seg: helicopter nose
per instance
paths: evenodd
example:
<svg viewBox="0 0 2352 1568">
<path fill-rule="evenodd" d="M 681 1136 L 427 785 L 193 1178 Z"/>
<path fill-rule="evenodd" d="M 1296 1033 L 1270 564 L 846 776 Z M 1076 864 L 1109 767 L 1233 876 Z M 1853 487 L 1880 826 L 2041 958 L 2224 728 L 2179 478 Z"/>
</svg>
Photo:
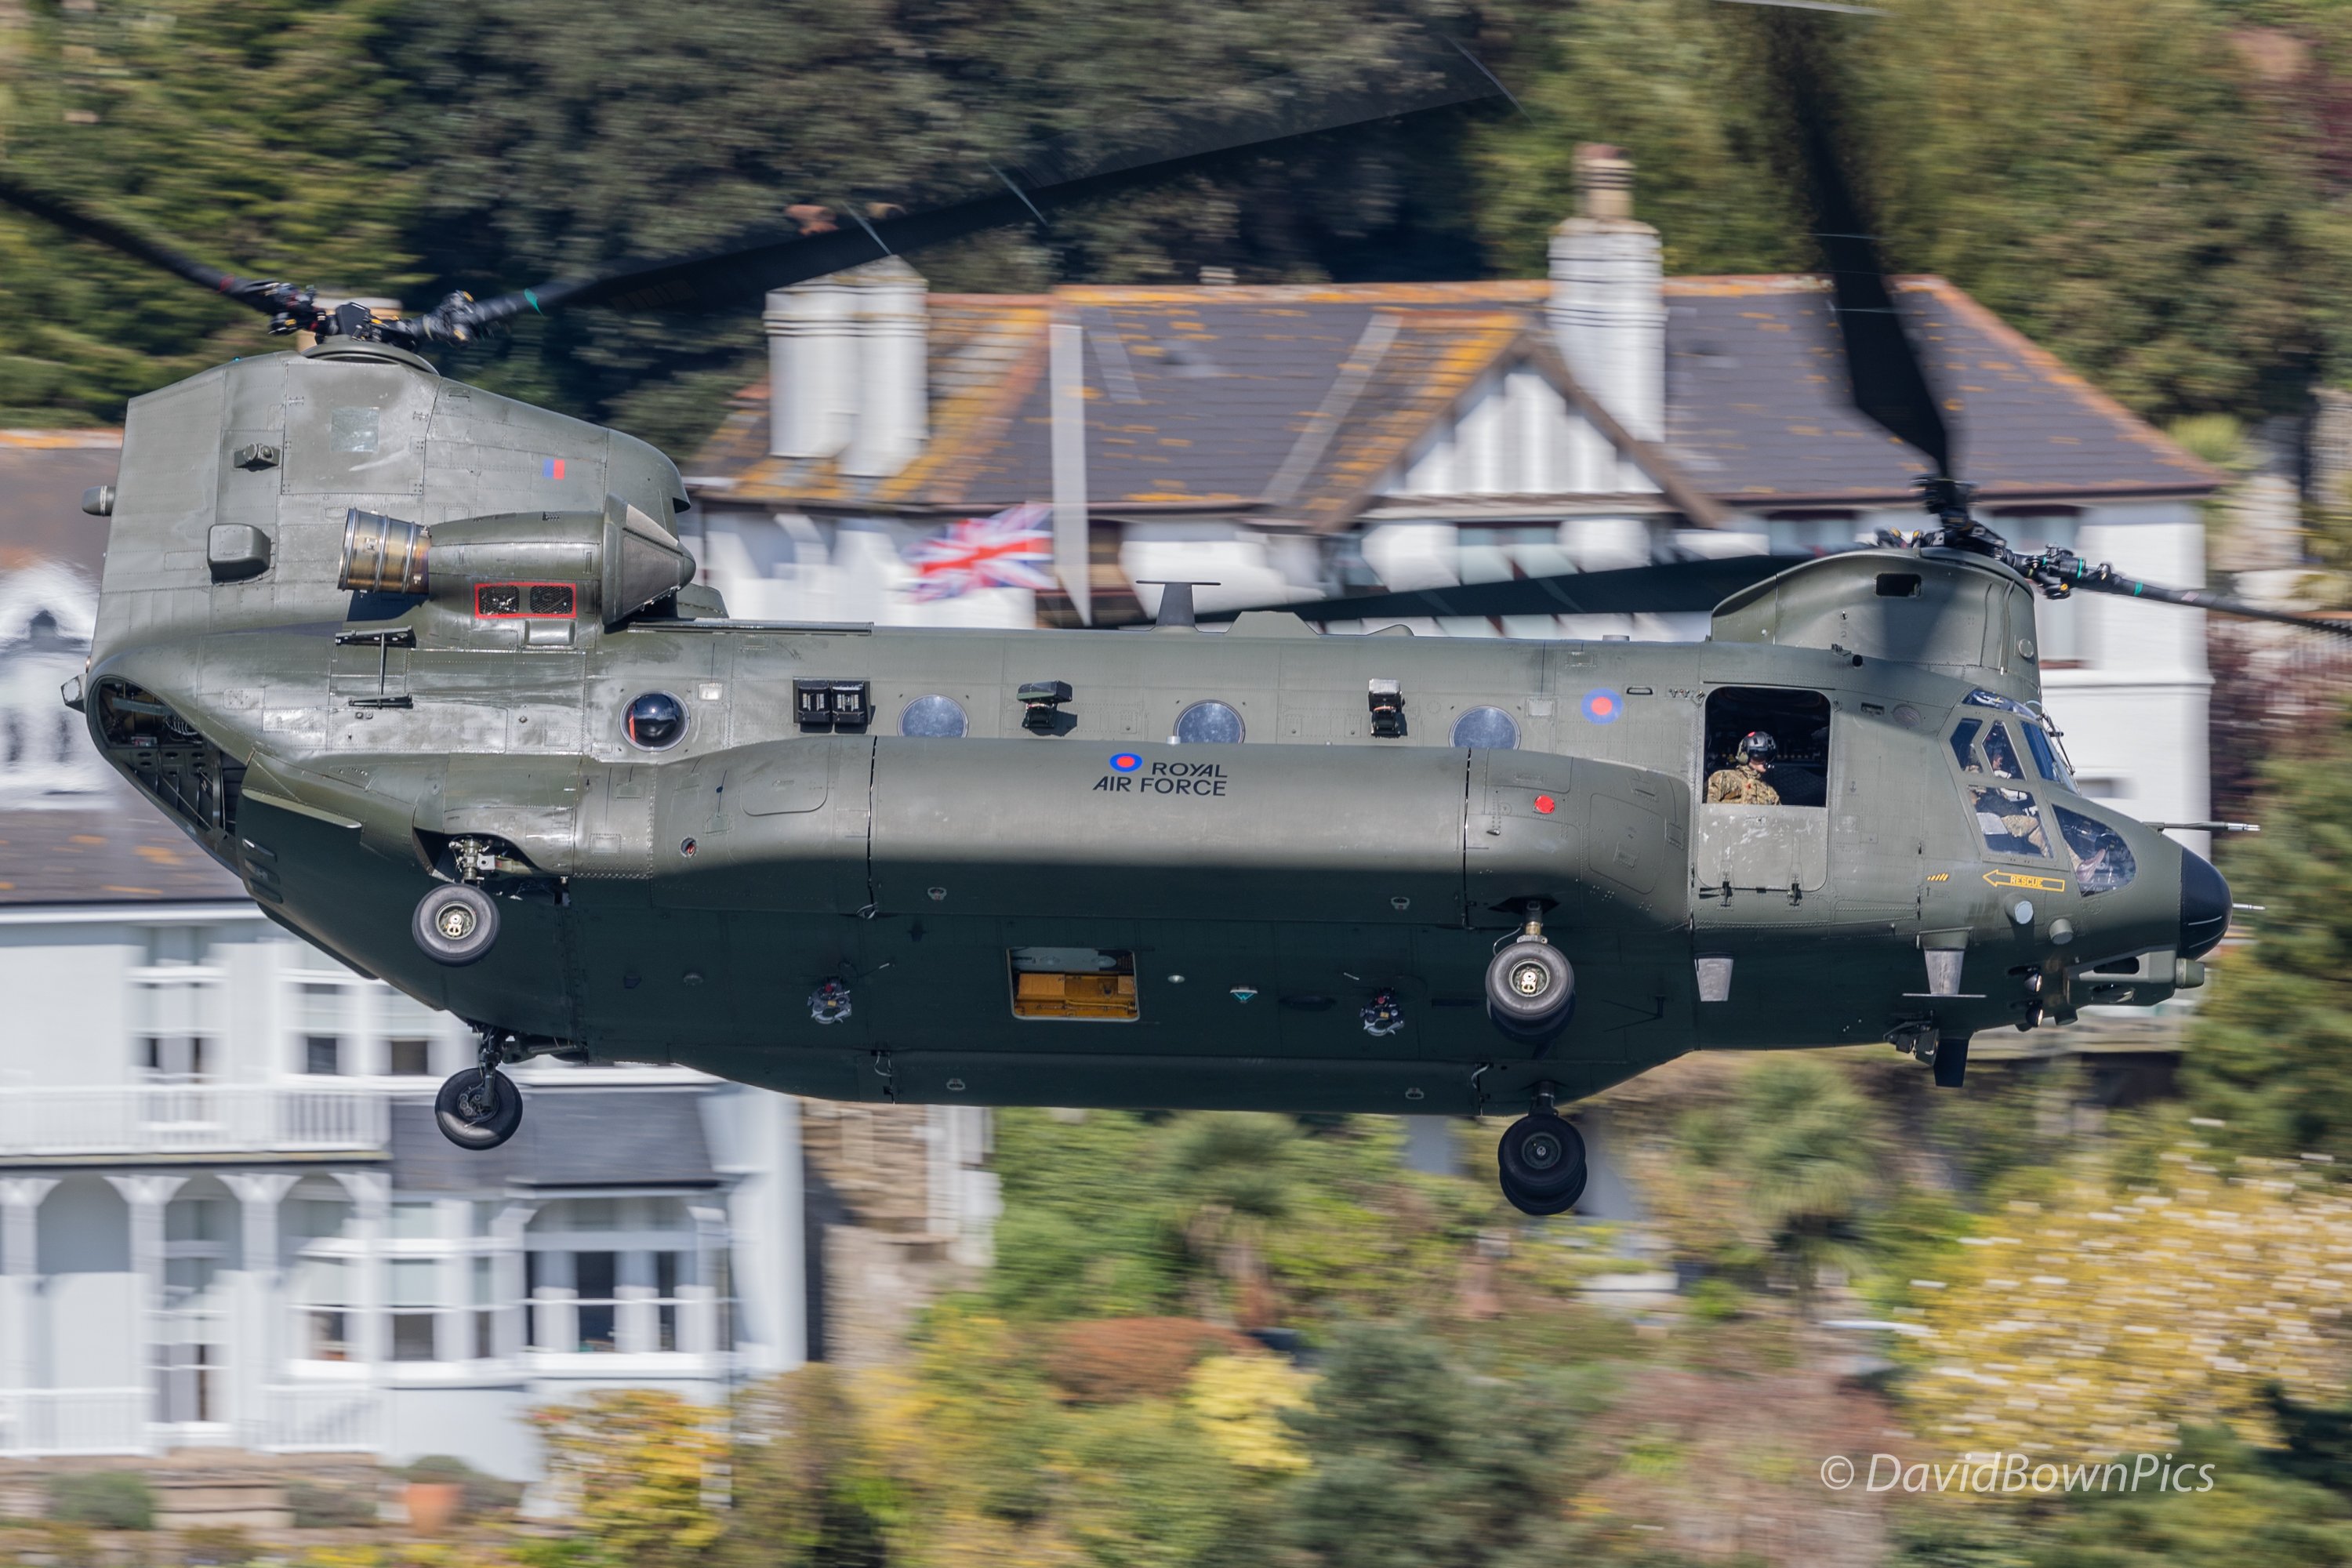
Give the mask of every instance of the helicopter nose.
<svg viewBox="0 0 2352 1568">
<path fill-rule="evenodd" d="M 2190 959 L 2202 956 L 2221 942 L 2229 927 L 2232 901 L 2228 883 L 2210 863 L 2192 852 L 2184 851 L 2181 876 L 2179 953 Z"/>
</svg>

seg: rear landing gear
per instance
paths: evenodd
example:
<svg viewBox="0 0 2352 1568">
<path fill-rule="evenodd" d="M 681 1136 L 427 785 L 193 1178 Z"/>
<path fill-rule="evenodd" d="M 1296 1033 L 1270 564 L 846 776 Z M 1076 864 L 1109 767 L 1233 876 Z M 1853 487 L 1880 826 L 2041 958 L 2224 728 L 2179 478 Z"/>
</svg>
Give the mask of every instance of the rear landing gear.
<svg viewBox="0 0 2352 1568">
<path fill-rule="evenodd" d="M 1942 1038 L 1937 1044 L 1931 1066 L 1934 1084 L 1940 1088 L 1958 1088 L 1963 1086 L 1970 1037 L 1965 1036 Z"/>
<path fill-rule="evenodd" d="M 436 1096 L 436 1121 L 444 1136 L 461 1148 L 479 1152 L 496 1148 L 509 1140 L 520 1127 L 524 1108 L 519 1087 L 497 1068 L 501 1053 L 494 1037 L 485 1033 L 478 1065 L 456 1073 L 446 1079 Z"/>
<path fill-rule="evenodd" d="M 1569 1212 L 1587 1184 L 1585 1145 L 1576 1129 L 1553 1110 L 1547 1097 L 1538 1109 L 1506 1129 L 1498 1145 L 1498 1179 L 1504 1195 L 1517 1209 L 1532 1215 L 1551 1215 Z"/>
</svg>

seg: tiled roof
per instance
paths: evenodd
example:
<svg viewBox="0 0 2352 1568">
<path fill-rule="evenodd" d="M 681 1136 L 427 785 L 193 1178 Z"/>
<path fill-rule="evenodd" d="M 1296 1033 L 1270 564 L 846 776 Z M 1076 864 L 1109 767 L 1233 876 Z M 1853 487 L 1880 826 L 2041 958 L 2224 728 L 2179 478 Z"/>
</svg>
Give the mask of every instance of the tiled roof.
<svg viewBox="0 0 2352 1568">
<path fill-rule="evenodd" d="M 1550 352 L 1546 281 L 1129 289 L 1072 287 L 1050 296 L 935 296 L 931 300 L 932 436 L 922 458 L 879 484 L 844 479 L 831 463 L 768 457 L 765 384 L 748 388 L 691 470 L 720 502 L 944 510 L 989 508 L 1051 495 L 1046 328 L 1057 316 L 1087 326 L 1087 486 L 1096 505 L 1133 511 L 1268 508 L 1328 527 L 1344 526 L 1394 461 L 1501 359 Z M 1769 276 L 1667 280 L 1667 440 L 1646 465 L 1669 490 L 1696 489 L 1738 508 L 1904 501 L 1924 462 L 1844 404 L 1842 353 L 1818 278 Z M 1942 279 L 1912 278 L 1898 285 L 1940 386 L 1960 412 L 1964 468 L 1993 500 L 2204 493 L 2221 479 Z"/>
<path fill-rule="evenodd" d="M 0 906 L 121 904 L 247 900 L 241 884 L 204 853 L 157 808 L 125 793 L 100 798 L 89 806 L 0 811 Z"/>
<path fill-rule="evenodd" d="M 1667 447 L 1692 481 L 1741 508 L 1903 500 L 1928 466 L 1921 456 L 1855 411 L 1846 400 L 1843 356 L 1822 280 L 1808 277 L 1679 279 L 1668 281 Z M 1900 279 L 1897 295 L 1957 429 L 1956 465 L 1990 500 L 2203 493 L 2222 479 L 1942 279 Z"/>
<path fill-rule="evenodd" d="M 510 1185 L 541 1188 L 673 1187 L 710 1188 L 724 1184 L 709 1152 L 699 1107 L 709 1089 L 647 1086 L 598 1089 L 535 1085 L 521 1126 L 509 1142 L 491 1151 L 460 1150 L 439 1133 L 430 1103 L 400 1101 L 391 1107 L 390 1141 L 395 1189 L 414 1193 L 496 1191 Z"/>
</svg>

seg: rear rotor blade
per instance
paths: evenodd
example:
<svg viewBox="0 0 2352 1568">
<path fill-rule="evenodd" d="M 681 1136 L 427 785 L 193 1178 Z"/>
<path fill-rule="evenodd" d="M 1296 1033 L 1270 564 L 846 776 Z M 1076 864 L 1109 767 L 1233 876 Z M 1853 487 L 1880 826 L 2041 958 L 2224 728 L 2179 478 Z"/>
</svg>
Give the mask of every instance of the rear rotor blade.
<svg viewBox="0 0 2352 1568">
<path fill-rule="evenodd" d="M 1211 158 L 1344 127 L 1501 97 L 1501 89 L 1472 62 L 1451 49 L 1428 55 L 1421 81 L 1406 89 L 1386 84 L 1300 96 L 1236 114 L 1193 113 L 1181 117 L 1145 145 L 1107 153 L 1066 138 L 1011 170 L 998 171 L 1007 188 L 943 206 L 820 233 L 772 232 L 687 256 L 624 263 L 604 272 L 549 283 L 466 306 L 460 318 L 470 328 L 562 305 L 687 310 L 726 307 L 769 290 L 994 227 L 1032 221 L 1042 204 L 1093 199 L 1170 177 Z"/>
<path fill-rule="evenodd" d="M 39 218 L 66 232 L 194 283 L 206 290 L 226 296 L 258 310 L 272 310 L 278 307 L 260 294 L 264 286 L 220 271 L 50 193 L 33 188 L 10 176 L 0 174 L 0 202 Z"/>
<path fill-rule="evenodd" d="M 1380 621 L 1433 617 L 1550 615 L 1705 613 L 1734 594 L 1815 556 L 1801 554 L 1759 554 L 1670 563 L 1640 567 L 1500 581 L 1424 590 L 1377 594 L 1267 606 L 1318 623 L 1360 619 Z M 1202 614 L 1202 621 L 1231 619 L 1238 611 Z"/>
</svg>

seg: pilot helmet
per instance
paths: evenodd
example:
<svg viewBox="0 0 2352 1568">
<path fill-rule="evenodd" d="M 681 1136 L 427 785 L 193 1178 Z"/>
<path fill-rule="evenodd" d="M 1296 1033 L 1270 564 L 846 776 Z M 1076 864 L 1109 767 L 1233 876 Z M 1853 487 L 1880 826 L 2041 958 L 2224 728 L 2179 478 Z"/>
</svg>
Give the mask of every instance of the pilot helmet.
<svg viewBox="0 0 2352 1568">
<path fill-rule="evenodd" d="M 1742 738 L 1736 747 L 1736 757 L 1741 761 L 1752 760 L 1769 765 L 1777 752 L 1777 743 L 1769 733 L 1759 731 L 1750 732 Z"/>
</svg>

